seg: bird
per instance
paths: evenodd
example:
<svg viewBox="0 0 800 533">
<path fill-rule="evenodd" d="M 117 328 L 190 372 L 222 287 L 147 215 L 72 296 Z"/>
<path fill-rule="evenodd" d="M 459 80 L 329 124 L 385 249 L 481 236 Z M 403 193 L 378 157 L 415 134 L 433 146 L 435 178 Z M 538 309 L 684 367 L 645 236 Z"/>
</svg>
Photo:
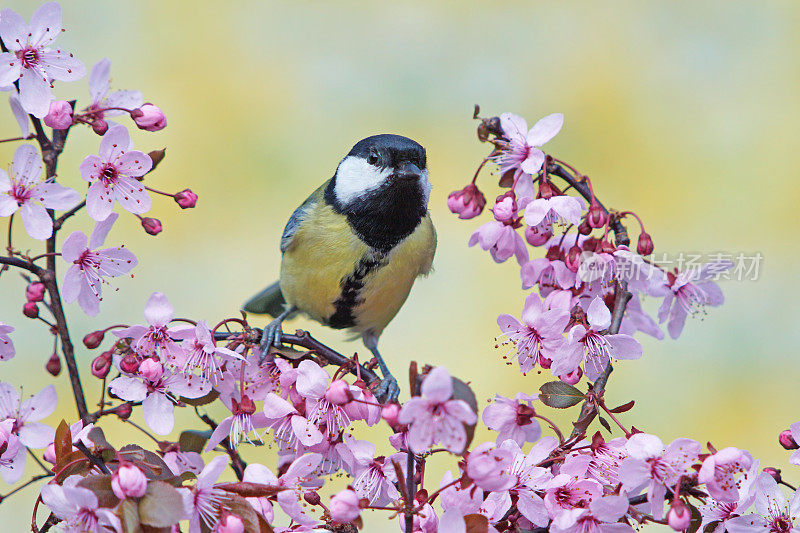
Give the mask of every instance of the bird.
<svg viewBox="0 0 800 533">
<path fill-rule="evenodd" d="M 405 302 L 416 279 L 431 272 L 437 241 L 436 233 L 428 208 L 431 186 L 428 176 L 426 151 L 420 144 L 404 136 L 393 134 L 378 134 L 359 140 L 339 163 L 333 176 L 312 193 L 290 216 L 280 239 L 281 262 L 280 279 L 247 301 L 242 308 L 248 313 L 267 314 L 274 318 L 263 330 L 261 345 L 262 360 L 270 346 L 281 347 L 283 334 L 282 322 L 300 312 L 314 320 L 335 329 L 346 329 L 353 333 L 353 339 L 361 338 L 365 346 L 375 357 L 383 378 L 374 391 L 376 398 L 391 402 L 398 400 L 400 389 L 378 349 L 378 339 Z"/>
</svg>

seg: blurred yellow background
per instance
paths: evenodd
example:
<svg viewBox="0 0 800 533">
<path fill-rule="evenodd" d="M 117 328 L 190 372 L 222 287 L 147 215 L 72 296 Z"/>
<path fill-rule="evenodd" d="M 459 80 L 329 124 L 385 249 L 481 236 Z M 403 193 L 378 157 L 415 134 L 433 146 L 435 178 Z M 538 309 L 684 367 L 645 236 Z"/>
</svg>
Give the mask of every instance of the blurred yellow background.
<svg viewBox="0 0 800 533">
<path fill-rule="evenodd" d="M 646 351 L 641 361 L 620 364 L 611 378 L 609 402 L 637 401 L 624 420 L 667 441 L 679 436 L 749 449 L 764 465 L 787 466 L 788 453 L 777 446 L 776 434 L 799 418 L 796 308 L 798 297 L 796 210 L 800 189 L 795 162 L 800 135 L 799 5 L 795 2 L 535 2 L 184 2 L 72 0 L 63 3 L 65 32 L 57 43 L 90 65 L 104 57 L 112 58 L 112 89 L 137 89 L 166 112 L 170 126 L 158 133 L 133 132 L 136 147 L 146 151 L 167 146 L 166 160 L 148 180 L 151 186 L 173 192 L 188 186 L 200 195 L 197 209 L 182 212 L 171 200 L 155 196 L 153 213 L 166 227 L 159 237 L 146 236 L 135 217 L 122 215 L 106 243 L 125 243 L 141 260 L 133 278 L 114 279 L 102 303 L 102 319 L 88 319 L 76 305 L 68 306 L 70 328 L 78 345 L 84 333 L 112 323 L 140 323 L 144 304 L 151 291 L 165 291 L 178 315 L 215 321 L 236 314 L 242 302 L 278 276 L 278 241 L 286 218 L 307 195 L 332 174 L 339 160 L 357 140 L 373 133 L 394 132 L 412 137 L 427 148 L 433 188 L 430 208 L 440 236 L 434 274 L 417 283 L 409 301 L 382 338 L 382 349 L 398 377 L 412 360 L 445 366 L 474 385 L 482 408 L 494 393 L 534 392 L 545 379 L 504 365 L 494 341 L 498 313 L 519 313 L 523 300 L 516 264 L 495 265 L 487 253 L 465 246 L 470 233 L 485 219 L 458 221 L 445 207 L 447 193 L 464 185 L 489 147 L 477 143 L 471 118 L 473 103 L 481 103 L 485 116 L 513 110 L 530 121 L 557 110 L 567 116 L 563 131 L 546 149 L 592 176 L 600 199 L 614 208 L 634 210 L 643 218 L 659 252 L 763 253 L 759 280 L 723 283 L 727 303 L 701 320 L 690 320 L 679 341 L 642 339 Z M 17 358 L 0 366 L 0 379 L 23 386 L 26 396 L 54 381 L 62 401 L 49 422 L 75 417 L 65 371 L 55 380 L 41 371 L 53 347 L 42 326 L 21 316 L 24 285 L 12 272 L 0 280 L 0 320 L 16 326 Z M 100 139 L 87 128 L 74 128 L 59 166 L 59 181 L 83 190 L 77 167 L 84 156 L 96 152 Z M 4 532 L 28 530 L 35 488 L 0 504 Z M 360 343 L 345 344 L 342 334 L 298 320 L 287 327 L 310 327 L 317 337 L 345 351 L 364 351 Z M 87 371 L 92 354 L 79 345 L 79 360 L 90 402 L 96 402 L 100 384 Z M 87 83 L 56 84 L 57 97 L 88 102 Z M 244 447 L 244 458 L 274 466 L 274 449 Z M 106 432 L 113 443 L 140 436 L 110 420 Z M 0 114 L 3 137 L 17 135 L 17 125 L 6 107 Z M 29 19 L 37 2 L 10 0 L 3 3 Z M 444 468 L 456 468 L 453 460 L 431 467 L 427 484 L 434 489 Z M 396 531 L 396 524 L 372 518 L 368 531 Z M 86 215 L 74 219 L 63 234 L 91 227 Z M 188 411 L 178 416 L 178 426 L 202 427 Z M 15 234 L 18 247 L 39 246 L 25 237 L 20 223 Z M 15 145 L 0 144 L 0 163 L 8 164 Z M 486 174 L 481 184 L 490 200 L 498 191 Z M 550 414 L 567 425 L 576 412 Z M 383 428 L 368 435 L 382 443 L 388 433 Z M 800 473 L 791 468 L 784 477 L 794 484 Z M 226 416 L 221 404 L 210 411 L 219 419 Z"/>
</svg>

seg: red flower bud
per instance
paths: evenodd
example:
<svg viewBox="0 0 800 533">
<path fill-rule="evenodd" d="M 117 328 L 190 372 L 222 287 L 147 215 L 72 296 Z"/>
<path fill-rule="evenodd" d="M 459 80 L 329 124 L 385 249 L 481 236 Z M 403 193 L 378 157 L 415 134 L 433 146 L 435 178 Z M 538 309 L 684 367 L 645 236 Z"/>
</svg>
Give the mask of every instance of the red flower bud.
<svg viewBox="0 0 800 533">
<path fill-rule="evenodd" d="M 179 192 L 174 195 L 174 199 L 182 209 L 193 208 L 195 207 L 197 202 L 198 196 L 194 192 L 189 189 L 184 190 Z"/>
<path fill-rule="evenodd" d="M 148 131 L 157 131 L 167 127 L 167 121 L 165 115 L 157 106 L 147 103 L 138 108 L 133 110 L 130 114 L 137 126 L 141 129 Z"/>
<path fill-rule="evenodd" d="M 384 406 L 381 411 L 381 415 L 384 420 L 393 428 L 400 426 L 398 420 L 400 410 L 400 406 L 396 403 L 392 403 Z"/>
<path fill-rule="evenodd" d="M 129 374 L 133 374 L 137 373 L 141 362 L 139 358 L 135 353 L 129 353 L 124 356 L 120 362 L 120 369 L 124 372 Z"/>
<path fill-rule="evenodd" d="M 61 370 L 61 363 L 60 359 L 55 351 L 50 357 L 46 363 L 45 367 L 48 373 L 55 377 L 59 375 Z"/>
<path fill-rule="evenodd" d="M 38 302 L 42 301 L 45 293 L 45 287 L 43 283 L 39 282 L 34 282 L 29 284 L 26 288 L 26 299 L 30 302 Z"/>
<path fill-rule="evenodd" d="M 23 307 L 23 314 L 27 317 L 33 319 L 37 318 L 39 315 L 39 308 L 35 302 L 26 302 Z"/>
<path fill-rule="evenodd" d="M 52 100 L 50 104 L 49 110 L 47 114 L 43 119 L 44 124 L 56 130 L 63 130 L 68 128 L 72 125 L 73 119 L 73 110 L 69 102 L 61 100 Z"/>
<path fill-rule="evenodd" d="M 105 332 L 102 330 L 98 330 L 89 333 L 83 337 L 83 344 L 89 349 L 94 349 L 98 347 L 101 343 L 103 341 Z"/>
<path fill-rule="evenodd" d="M 652 254 L 654 250 L 654 244 L 652 239 L 650 235 L 645 232 L 641 232 L 638 238 L 637 247 L 637 252 L 641 255 L 646 256 Z"/>
<path fill-rule="evenodd" d="M 114 411 L 119 418 L 123 420 L 127 420 L 131 416 L 132 412 L 132 406 L 130 402 L 125 402 L 117 407 Z"/>
<path fill-rule="evenodd" d="M 146 232 L 151 235 L 158 235 L 162 230 L 162 224 L 158 219 L 149 217 L 143 217 L 141 221 L 142 226 Z"/>
<path fill-rule="evenodd" d="M 304 498 L 306 502 L 312 505 L 318 505 L 321 501 L 319 494 L 315 491 L 308 490 L 304 494 Z"/>
<path fill-rule="evenodd" d="M 108 129 L 108 123 L 102 119 L 98 118 L 92 122 L 91 126 L 93 131 L 97 134 L 101 136 L 105 134 Z"/>
<path fill-rule="evenodd" d="M 100 354 L 92 361 L 91 368 L 91 374 L 98 378 L 102 379 L 106 377 L 111 369 L 112 361 L 112 350 L 110 350 Z"/>
<path fill-rule="evenodd" d="M 572 246 L 569 250 L 565 259 L 565 264 L 569 270 L 573 272 L 577 272 L 579 268 L 580 264 L 581 256 L 583 252 L 580 247 L 576 246 Z"/>
<path fill-rule="evenodd" d="M 578 232 L 582 235 L 589 235 L 592 231 L 593 228 L 589 225 L 587 220 L 585 217 L 581 222 L 578 227 Z"/>
<path fill-rule="evenodd" d="M 773 467 L 765 467 L 763 470 L 764 473 L 766 473 L 772 477 L 777 483 L 781 483 L 782 480 L 781 475 L 781 470 Z"/>
<path fill-rule="evenodd" d="M 450 193 L 447 200 L 447 204 L 452 213 L 457 214 L 460 219 L 470 219 L 479 215 L 484 209 L 486 202 L 485 197 L 475 184 L 469 183 L 464 189 Z"/>
<path fill-rule="evenodd" d="M 689 527 L 691 520 L 691 513 L 687 507 L 679 500 L 677 500 L 672 502 L 667 518 L 668 523 L 671 528 L 676 531 L 684 531 Z"/>
<path fill-rule="evenodd" d="M 790 430 L 783 430 L 779 435 L 779 442 L 784 448 L 788 450 L 792 450 L 800 448 L 797 443 L 794 439 Z"/>
<path fill-rule="evenodd" d="M 539 360 L 539 364 L 543 370 L 544 368 L 545 370 L 550 368 L 552 364 L 552 360 L 547 358 L 540 355 Z"/>
<path fill-rule="evenodd" d="M 601 228 L 605 226 L 607 219 L 607 214 L 603 208 L 594 200 L 590 204 L 586 218 L 588 225 L 592 228 Z"/>
</svg>

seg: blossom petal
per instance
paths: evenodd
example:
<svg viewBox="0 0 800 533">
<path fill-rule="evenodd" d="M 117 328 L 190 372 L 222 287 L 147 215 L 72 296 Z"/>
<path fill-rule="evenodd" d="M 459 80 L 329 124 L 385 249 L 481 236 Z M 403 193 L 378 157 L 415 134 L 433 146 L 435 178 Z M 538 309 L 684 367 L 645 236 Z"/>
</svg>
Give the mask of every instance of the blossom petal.
<svg viewBox="0 0 800 533">
<path fill-rule="evenodd" d="M 118 158 L 117 163 L 117 167 L 120 172 L 126 175 L 136 177 L 143 176 L 152 169 L 152 160 L 149 155 L 137 150 L 130 150 Z"/>
<path fill-rule="evenodd" d="M 141 401 L 145 399 L 147 395 L 147 386 L 141 381 L 132 377 L 126 376 L 121 376 L 112 380 L 109 386 L 112 393 L 116 396 L 128 401 Z"/>
<path fill-rule="evenodd" d="M 42 5 L 36 10 L 32 16 L 30 26 L 30 43 L 37 47 L 44 47 L 52 43 L 62 31 L 62 15 L 60 5 L 56 2 L 49 2 Z"/>
<path fill-rule="evenodd" d="M 19 415 L 20 419 L 24 421 L 38 421 L 48 416 L 53 413 L 57 405 L 58 397 L 54 385 L 49 385 L 43 389 L 33 397 L 27 400 L 22 404 Z"/>
<path fill-rule="evenodd" d="M 25 69 L 25 71 L 19 80 L 20 102 L 26 111 L 38 118 L 43 118 L 49 111 L 49 106 L 52 96 L 48 82 L 36 72 L 31 69 Z"/>
<path fill-rule="evenodd" d="M 13 51 L 19 50 L 27 38 L 28 27 L 22 16 L 10 9 L 3 9 L 0 13 L 0 36 L 8 48 Z"/>
<path fill-rule="evenodd" d="M 51 427 L 45 424 L 38 422 L 28 422 L 20 430 L 19 434 L 20 440 L 27 447 L 36 449 L 45 448 L 53 441 L 55 434 L 55 430 Z"/>
<path fill-rule="evenodd" d="M 19 396 L 17 391 L 11 384 L 4 382 L 0 382 L 0 419 L 15 418 L 19 403 Z"/>
<path fill-rule="evenodd" d="M 554 113 L 544 117 L 535 123 L 527 135 L 526 142 L 532 146 L 541 146 L 553 138 L 561 129 L 563 125 L 564 117 L 562 113 Z"/>
<path fill-rule="evenodd" d="M 113 190 L 115 198 L 124 209 L 134 214 L 143 214 L 150 210 L 151 204 L 151 200 L 149 195 L 142 184 L 138 181 L 132 178 L 119 176 Z"/>
<path fill-rule="evenodd" d="M 90 217 L 96 221 L 104 221 L 111 213 L 114 206 L 114 196 L 112 188 L 99 181 L 95 181 L 89 188 L 87 192 L 86 203 L 86 208 Z"/>
<path fill-rule="evenodd" d="M 73 189 L 69 188 L 57 183 L 43 183 L 37 188 L 37 192 L 41 195 L 42 204 L 48 209 L 61 210 L 67 210 L 76 206 L 81 200 L 81 195 Z"/>
<path fill-rule="evenodd" d="M 144 400 L 142 404 L 144 417 L 146 424 L 157 434 L 162 435 L 166 435 L 170 433 L 174 426 L 174 408 L 173 404 L 164 394 L 158 393 L 150 393 Z"/>
<path fill-rule="evenodd" d="M 444 402 L 450 399 L 453 393 L 453 388 L 452 377 L 445 367 L 439 366 L 430 371 L 423 381 L 421 389 L 423 396 L 430 401 L 439 402 Z"/>
<path fill-rule="evenodd" d="M 164 294 L 160 292 L 154 292 L 149 298 L 144 310 L 144 315 L 149 324 L 156 326 L 165 326 L 171 321 L 174 316 L 174 309 Z"/>
<path fill-rule="evenodd" d="M 94 65 L 90 72 L 88 81 L 91 98 L 93 103 L 98 103 L 102 101 L 108 93 L 109 89 L 110 68 L 111 62 L 109 58 L 103 58 Z"/>
<path fill-rule="evenodd" d="M 100 158 L 109 163 L 115 163 L 118 158 L 125 152 L 129 150 L 132 144 L 129 133 L 126 127 L 118 124 L 108 129 L 101 141 L 99 151 Z"/>
<path fill-rule="evenodd" d="M 38 182 L 42 172 L 42 161 L 39 155 L 39 151 L 31 144 L 22 144 L 15 150 L 12 162 L 11 171 L 12 175 L 16 176 L 17 180 L 29 187 Z"/>
<path fill-rule="evenodd" d="M 29 236 L 38 240 L 46 240 L 52 235 L 53 223 L 47 211 L 43 206 L 27 202 L 21 206 L 20 211 L 24 227 Z"/>
</svg>

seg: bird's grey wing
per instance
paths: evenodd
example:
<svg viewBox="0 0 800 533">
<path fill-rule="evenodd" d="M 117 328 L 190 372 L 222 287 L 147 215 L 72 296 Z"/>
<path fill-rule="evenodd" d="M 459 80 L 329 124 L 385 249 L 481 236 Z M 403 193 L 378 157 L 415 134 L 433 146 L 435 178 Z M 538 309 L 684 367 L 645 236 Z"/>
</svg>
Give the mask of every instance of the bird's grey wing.
<svg viewBox="0 0 800 533">
<path fill-rule="evenodd" d="M 275 282 L 254 296 L 244 304 L 243 309 L 249 313 L 258 314 L 265 314 L 276 317 L 282 313 L 285 309 L 286 302 L 280 288 L 280 282 Z"/>
<path fill-rule="evenodd" d="M 280 244 L 281 253 L 283 253 L 288 249 L 297 230 L 300 226 L 308 211 L 321 200 L 323 193 L 328 182 L 326 182 L 306 199 L 292 214 L 287 222 L 282 234 Z"/>
</svg>

